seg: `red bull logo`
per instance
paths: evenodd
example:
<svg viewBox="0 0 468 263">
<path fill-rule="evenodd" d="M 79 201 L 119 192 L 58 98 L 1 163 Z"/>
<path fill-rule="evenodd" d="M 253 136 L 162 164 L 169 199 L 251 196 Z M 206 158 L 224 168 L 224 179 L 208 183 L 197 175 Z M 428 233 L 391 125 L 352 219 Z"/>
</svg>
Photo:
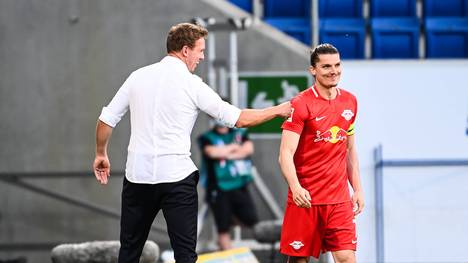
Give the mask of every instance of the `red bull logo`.
<svg viewBox="0 0 468 263">
<path fill-rule="evenodd" d="M 318 131 L 316 133 L 316 137 L 313 142 L 318 142 L 322 141 L 329 142 L 334 144 L 340 141 L 343 141 L 347 139 L 347 132 L 343 129 L 337 126 L 333 126 L 328 130 L 324 132 Z"/>
</svg>

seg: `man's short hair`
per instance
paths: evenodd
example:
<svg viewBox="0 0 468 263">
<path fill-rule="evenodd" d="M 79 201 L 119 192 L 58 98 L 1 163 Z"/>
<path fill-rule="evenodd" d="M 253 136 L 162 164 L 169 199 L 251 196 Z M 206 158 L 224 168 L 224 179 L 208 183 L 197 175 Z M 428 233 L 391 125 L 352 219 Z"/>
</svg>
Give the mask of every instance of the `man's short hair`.
<svg viewBox="0 0 468 263">
<path fill-rule="evenodd" d="M 337 48 L 330 44 L 326 43 L 316 46 L 312 51 L 311 49 L 311 53 L 310 60 L 311 66 L 315 67 L 317 62 L 319 61 L 319 55 L 326 54 L 339 54 L 339 52 Z"/>
<path fill-rule="evenodd" d="M 192 49 L 195 45 L 195 43 L 198 39 L 207 37 L 208 33 L 207 29 L 199 25 L 188 23 L 182 23 L 172 26 L 168 33 L 166 45 L 167 45 L 167 51 L 168 53 L 180 51 L 183 47 L 183 46 L 187 46 Z"/>
</svg>

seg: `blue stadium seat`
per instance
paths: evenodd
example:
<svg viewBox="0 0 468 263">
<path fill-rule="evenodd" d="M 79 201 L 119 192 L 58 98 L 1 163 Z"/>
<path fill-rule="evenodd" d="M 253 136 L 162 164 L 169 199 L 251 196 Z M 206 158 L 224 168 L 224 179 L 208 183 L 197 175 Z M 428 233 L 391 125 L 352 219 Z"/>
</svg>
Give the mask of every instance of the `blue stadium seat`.
<svg viewBox="0 0 468 263">
<path fill-rule="evenodd" d="M 418 18 L 371 18 L 372 50 L 372 58 L 419 58 L 419 46 L 420 26 Z"/>
<path fill-rule="evenodd" d="M 370 13 L 372 17 L 416 17 L 416 0 L 370 0 Z"/>
<path fill-rule="evenodd" d="M 310 18 L 311 14 L 311 4 L 310 6 L 311 1 L 309 0 L 263 0 L 264 8 L 264 17 L 266 18 L 279 17 L 283 17 Z"/>
<path fill-rule="evenodd" d="M 364 48 L 366 29 L 366 24 L 364 19 L 342 18 L 320 19 L 320 24 L 319 43 L 329 43 L 337 47 L 340 52 L 340 57 L 344 59 L 360 59 L 364 58 Z"/>
<path fill-rule="evenodd" d="M 311 27 L 309 18 L 265 18 L 264 21 L 289 35 L 306 44 L 307 45 L 311 45 Z"/>
<path fill-rule="evenodd" d="M 468 0 L 425 0 L 423 4 L 423 12 L 425 17 L 432 17 L 434 16 L 443 17 L 464 16 L 468 16 Z"/>
<path fill-rule="evenodd" d="M 253 4 L 252 0 L 230 0 L 228 1 L 234 4 L 239 7 L 248 12 L 253 13 Z"/>
<path fill-rule="evenodd" d="M 468 18 L 464 17 L 442 18 L 437 17 L 425 19 L 426 41 L 426 58 L 468 58 Z"/>
<path fill-rule="evenodd" d="M 362 18 L 362 8 L 363 0 L 319 0 L 319 17 L 322 18 Z"/>
</svg>

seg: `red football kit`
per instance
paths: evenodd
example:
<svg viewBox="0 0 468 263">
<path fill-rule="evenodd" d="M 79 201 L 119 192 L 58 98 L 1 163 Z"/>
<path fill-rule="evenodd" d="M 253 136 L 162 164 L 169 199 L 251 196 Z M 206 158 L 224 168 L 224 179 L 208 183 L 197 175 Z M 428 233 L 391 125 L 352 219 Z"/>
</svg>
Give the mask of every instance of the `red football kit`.
<svg viewBox="0 0 468 263">
<path fill-rule="evenodd" d="M 310 192 L 312 208 L 300 208 L 292 201 L 292 194 L 289 189 L 286 211 L 283 224 L 280 251 L 284 254 L 292 256 L 313 256 L 317 258 L 321 251 L 332 251 L 349 249 L 356 250 L 356 236 L 354 216 L 348 185 L 347 160 L 347 137 L 354 134 L 354 126 L 357 110 L 357 102 L 355 97 L 347 91 L 337 88 L 336 99 L 328 100 L 320 96 L 317 90 L 314 86 L 302 92 L 291 101 L 292 113 L 289 119 L 283 123 L 282 128 L 300 135 L 299 142 L 294 157 L 294 162 L 298 179 L 302 187 Z"/>
</svg>

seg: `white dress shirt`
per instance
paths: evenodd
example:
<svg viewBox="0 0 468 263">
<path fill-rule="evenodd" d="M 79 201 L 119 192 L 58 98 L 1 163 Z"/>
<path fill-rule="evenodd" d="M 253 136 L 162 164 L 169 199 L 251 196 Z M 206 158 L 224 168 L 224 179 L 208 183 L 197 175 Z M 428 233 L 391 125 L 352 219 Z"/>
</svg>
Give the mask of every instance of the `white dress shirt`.
<svg viewBox="0 0 468 263">
<path fill-rule="evenodd" d="M 103 108 L 99 119 L 111 127 L 115 127 L 125 113 L 130 109 L 131 132 L 126 167 L 126 177 L 130 182 L 151 184 L 180 181 L 189 175 L 197 169 L 190 157 L 190 148 L 191 144 L 190 135 L 200 109 L 230 127 L 234 126 L 240 115 L 241 110 L 224 101 L 207 85 L 197 76 L 189 72 L 188 68 L 179 58 L 167 56 L 159 62 L 139 69 L 132 73 L 121 87 L 107 107 Z"/>
</svg>

